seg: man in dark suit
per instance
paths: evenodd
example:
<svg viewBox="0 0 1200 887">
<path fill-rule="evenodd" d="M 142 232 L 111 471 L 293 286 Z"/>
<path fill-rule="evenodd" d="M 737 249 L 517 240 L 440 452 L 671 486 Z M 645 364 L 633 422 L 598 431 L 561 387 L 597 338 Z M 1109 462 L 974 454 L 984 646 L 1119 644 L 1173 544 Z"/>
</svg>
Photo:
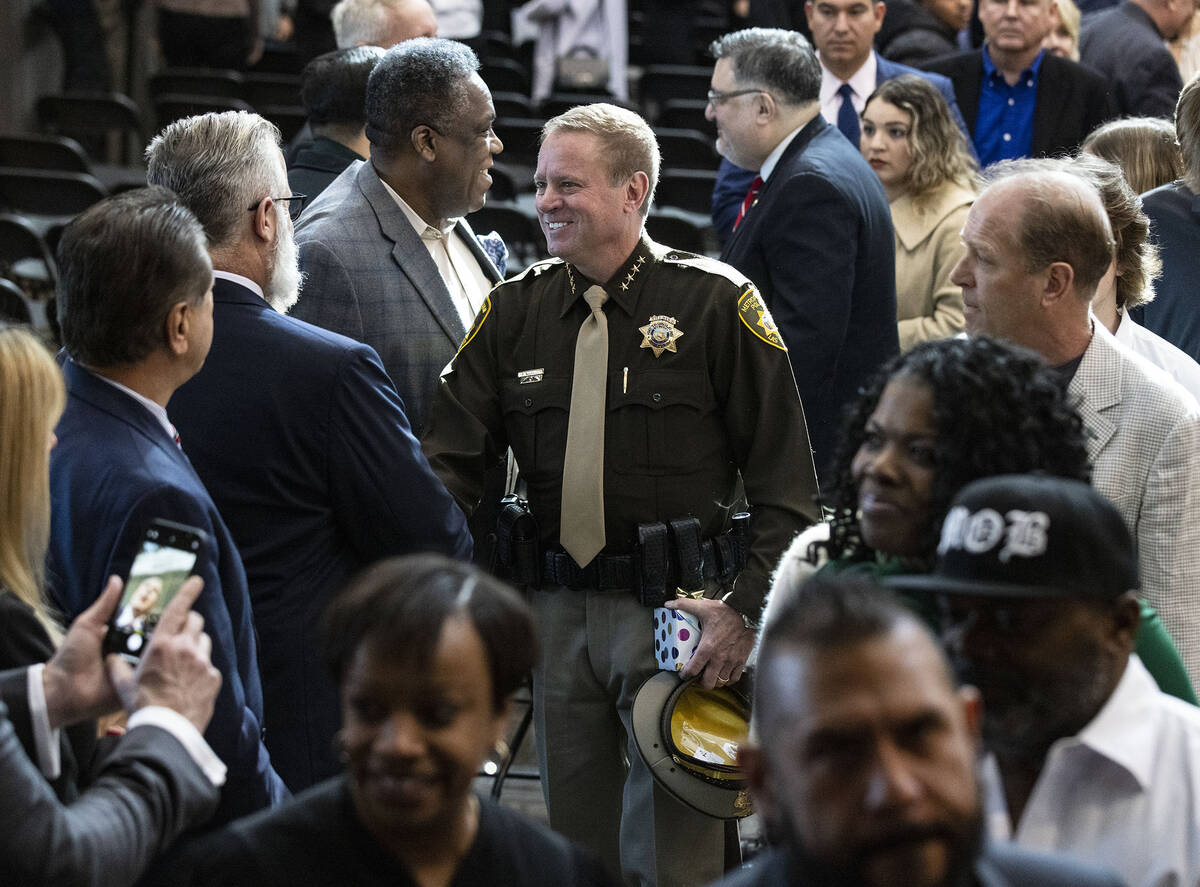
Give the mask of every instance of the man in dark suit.
<svg viewBox="0 0 1200 887">
<path fill-rule="evenodd" d="M 850 142 L 819 114 L 820 66 L 810 45 L 797 33 L 778 30 L 752 29 L 725 36 L 714 44 L 715 65 L 707 114 L 717 124 L 717 150 L 735 164 L 759 172 L 757 195 L 743 201 L 743 214 L 721 256 L 757 285 L 787 346 L 806 415 L 819 478 L 826 483 L 842 410 L 873 371 L 899 350 L 896 316 L 894 244 L 889 205 L 877 176 Z"/>
<path fill-rule="evenodd" d="M 211 655 L 224 680 L 205 739 L 230 768 L 217 816 L 223 822 L 283 800 L 288 794 L 263 745 L 263 710 L 256 641 L 242 563 L 233 540 L 208 493 L 183 452 L 165 411 L 173 392 L 202 367 L 212 339 L 212 272 L 201 224 L 167 189 L 153 188 L 120 194 L 94 205 L 65 228 L 59 251 L 58 315 L 66 351 L 67 406 L 56 431 L 59 442 L 51 457 L 52 530 L 46 570 L 54 602 L 68 617 L 79 613 L 93 600 L 108 575 L 127 576 L 150 521 L 163 518 L 201 529 L 207 538 L 194 570 L 205 583 L 197 607 L 213 640 Z"/>
<path fill-rule="evenodd" d="M 1085 20 L 1079 43 L 1081 62 L 1104 76 L 1112 84 L 1118 112 L 1127 116 L 1171 117 L 1182 86 L 1179 66 L 1166 46 L 1166 41 L 1175 39 L 1191 21 L 1196 5 L 1194 0 L 1126 0 L 1118 6 L 1104 10 Z"/>
<path fill-rule="evenodd" d="M 1200 122 L 1200 79 L 1194 78 L 1181 91 L 1175 113 L 1175 129 L 1184 162 L 1184 173 L 1182 179 L 1147 192 L 1142 198 L 1143 208 L 1150 219 L 1153 236 L 1158 245 L 1163 274 L 1155 283 L 1156 296 L 1154 300 L 1130 312 L 1130 316 L 1196 359 L 1200 361 L 1200 304 L 1195 283 L 1200 265 Z"/>
<path fill-rule="evenodd" d="M 985 47 L 928 63 L 928 70 L 950 77 L 981 165 L 986 166 L 999 160 L 1073 153 L 1089 132 L 1116 114 L 1106 81 L 1090 69 L 1042 51 L 1042 42 L 1054 23 L 1053 0 L 979 0 L 979 15 L 987 40 Z"/>
<path fill-rule="evenodd" d="M 201 618 L 188 612 L 202 585 L 196 578 L 184 584 L 167 607 L 136 672 L 117 656 L 110 656 L 106 670 L 100 642 L 121 595 L 121 582 L 112 578 L 103 594 L 71 626 L 54 656 L 47 663 L 0 673 L 0 789 L 6 801 L 0 808 L 0 881 L 30 887 L 69 884 L 102 887 L 130 884 L 185 829 L 201 824 L 216 807 L 217 791 L 226 770 L 199 734 L 210 720 L 221 679 L 211 664 Z M 129 713 L 128 730 L 105 759 L 96 779 L 71 806 L 60 805 L 23 746 L 25 735 L 44 734 L 49 741 L 63 726 L 115 711 L 124 706 Z"/>
<path fill-rule="evenodd" d="M 920 76 L 934 85 L 946 100 L 952 115 L 969 139 L 970 135 L 957 105 L 953 85 L 946 77 L 921 71 L 883 58 L 872 49 L 873 41 L 885 17 L 886 5 L 882 0 L 873 3 L 862 0 L 822 0 L 806 4 L 805 8 L 821 67 L 820 108 L 825 121 L 839 128 L 855 147 L 859 147 L 859 118 L 869 96 L 880 83 L 904 74 Z M 738 168 L 723 158 L 714 188 L 712 218 L 719 240 L 723 243 L 728 239 L 741 204 L 752 183 L 755 172 Z"/>
<path fill-rule="evenodd" d="M 946 655 L 921 621 L 866 577 L 814 578 L 800 588 L 766 628 L 759 655 L 754 692 L 752 740 L 739 747 L 739 758 L 759 812 L 780 843 L 719 883 L 721 887 L 804 887 L 833 884 L 928 887 L 1118 887 L 1117 875 L 1082 863 L 986 842 L 983 794 L 976 772 L 981 709 L 978 691 L 970 687 L 955 688 Z"/>
<path fill-rule="evenodd" d="M 336 690 L 320 657 L 319 621 L 329 602 L 355 572 L 384 557 L 426 550 L 469 558 L 472 544 L 462 512 L 430 469 L 405 416 L 403 404 L 371 347 L 279 313 L 296 298 L 299 277 L 290 217 L 280 197 L 288 192 L 277 128 L 258 115 L 229 113 L 198 116 L 174 123 L 153 141 L 148 151 L 148 178 L 175 191 L 204 224 L 214 268 L 214 344 L 203 369 L 177 392 L 170 405 L 195 469 L 211 492 L 242 553 L 259 640 L 269 748 L 278 773 L 295 792 L 340 770 L 334 740 L 340 721 Z"/>
<path fill-rule="evenodd" d="M 302 319 L 373 346 L 403 399 L 410 422 L 419 438 L 441 370 L 449 363 L 499 273 L 461 217 L 483 206 L 491 181 L 487 171 L 502 145 L 490 128 L 495 116 L 489 90 L 477 73 L 479 63 L 472 50 L 452 41 L 417 37 L 391 49 L 377 65 L 368 83 L 366 114 L 371 160 L 352 163 L 302 215 L 295 232 L 308 288 L 292 313 Z"/>
<path fill-rule="evenodd" d="M 385 50 L 378 47 L 364 46 L 326 53 L 311 61 L 304 69 L 302 76 L 301 99 L 308 116 L 314 138 L 298 149 L 288 165 L 288 180 L 293 194 L 304 194 L 309 201 L 314 200 L 351 162 L 363 160 L 370 152 L 365 133 L 364 107 L 368 77 Z"/>
</svg>

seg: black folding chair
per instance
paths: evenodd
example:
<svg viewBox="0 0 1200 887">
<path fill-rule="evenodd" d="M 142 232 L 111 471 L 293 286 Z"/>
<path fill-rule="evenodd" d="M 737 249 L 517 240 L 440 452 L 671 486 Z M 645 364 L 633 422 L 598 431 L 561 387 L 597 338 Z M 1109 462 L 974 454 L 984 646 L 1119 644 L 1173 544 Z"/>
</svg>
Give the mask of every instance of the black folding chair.
<svg viewBox="0 0 1200 887">
<path fill-rule="evenodd" d="M 301 79 L 299 75 L 258 73 L 251 72 L 243 75 L 243 87 L 240 97 L 256 108 L 276 106 L 295 107 L 301 106 Z"/>
<path fill-rule="evenodd" d="M 107 196 L 107 191 L 97 178 L 86 173 L 0 168 L 0 208 L 17 213 L 54 217 L 73 216 Z"/>
<path fill-rule="evenodd" d="M 24 134 L 0 134 L 0 166 L 7 167 L 89 173 L 91 169 L 86 153 L 79 143 L 67 137 Z"/>
<path fill-rule="evenodd" d="M 676 215 L 652 212 L 646 219 L 646 230 L 650 237 L 657 242 L 681 250 L 703 255 L 709 250 L 706 240 L 706 229 L 686 219 Z"/>
<path fill-rule="evenodd" d="M 28 298 L 17 284 L 5 278 L 0 278 L 0 320 L 16 324 L 33 325 L 33 314 Z"/>
<path fill-rule="evenodd" d="M 45 134 L 66 136 L 77 140 L 85 147 L 90 158 L 99 162 L 133 165 L 139 160 L 146 141 L 140 111 L 132 99 L 118 93 L 72 91 L 59 94 L 42 96 L 36 103 L 36 113 L 40 130 Z"/>
<path fill-rule="evenodd" d="M 0 276 L 30 280 L 40 285 L 52 287 L 57 283 L 57 269 L 52 253 L 45 241 L 31 221 L 21 216 L 7 213 L 0 213 Z"/>
<path fill-rule="evenodd" d="M 248 103 L 238 98 L 226 98 L 189 94 L 167 93 L 154 99 L 156 130 L 161 130 L 173 122 L 193 116 L 214 112 L 235 111 L 241 110 L 253 112 L 255 110 Z"/>
<path fill-rule="evenodd" d="M 527 69 L 519 62 L 510 58 L 495 58 L 483 63 L 479 72 L 481 77 L 491 90 L 498 91 L 519 93 L 527 96 L 531 94 L 531 80 Z"/>
<path fill-rule="evenodd" d="M 712 195 L 717 176 L 716 171 L 666 169 L 661 173 L 656 195 L 658 205 L 674 207 L 706 216 L 711 215 Z"/>
<path fill-rule="evenodd" d="M 662 156 L 663 166 L 675 168 L 714 171 L 719 167 L 720 158 L 715 149 L 713 140 L 699 131 L 687 129 L 656 128 L 655 133 Z"/>
<path fill-rule="evenodd" d="M 178 94 L 225 98 L 241 98 L 244 89 L 243 76 L 235 70 L 192 68 L 168 68 L 150 77 L 149 92 L 152 100 L 168 94 Z"/>
</svg>

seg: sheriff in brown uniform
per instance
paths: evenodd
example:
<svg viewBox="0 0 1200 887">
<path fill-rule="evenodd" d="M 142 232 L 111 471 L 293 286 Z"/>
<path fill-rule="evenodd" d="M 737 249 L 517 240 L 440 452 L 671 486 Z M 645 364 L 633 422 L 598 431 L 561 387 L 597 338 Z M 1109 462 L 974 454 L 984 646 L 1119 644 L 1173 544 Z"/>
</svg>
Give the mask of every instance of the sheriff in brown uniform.
<svg viewBox="0 0 1200 887">
<path fill-rule="evenodd" d="M 728 265 L 654 244 L 642 230 L 658 170 L 658 148 L 642 118 L 608 104 L 575 108 L 546 124 L 536 177 L 538 214 L 554 258 L 493 289 L 439 387 L 423 444 L 431 464 L 466 511 L 479 502 L 484 470 L 510 445 L 523 474 L 544 552 L 541 587 L 530 591 L 545 649 L 535 676 L 535 723 L 551 826 L 600 852 L 630 880 L 647 884 L 702 883 L 721 874 L 722 826 L 657 792 L 628 734 L 630 706 L 639 686 L 655 669 L 650 613 L 629 586 L 650 569 L 636 545 L 640 525 L 696 517 L 709 562 L 735 505 L 739 472 L 752 513 L 746 566 L 734 582 L 708 565 L 702 583 L 711 597 L 671 603 L 701 620 L 702 642 L 683 675 L 699 674 L 706 685 L 737 681 L 753 644 L 753 630 L 775 563 L 794 535 L 817 517 L 815 473 L 801 406 L 784 345 L 753 285 Z M 598 387 L 602 400 L 602 550 L 587 563 L 577 563 L 559 547 L 567 448 L 581 342 L 594 312 L 585 299 L 600 285 L 606 298 L 596 309 L 607 332 L 607 378 Z"/>
</svg>

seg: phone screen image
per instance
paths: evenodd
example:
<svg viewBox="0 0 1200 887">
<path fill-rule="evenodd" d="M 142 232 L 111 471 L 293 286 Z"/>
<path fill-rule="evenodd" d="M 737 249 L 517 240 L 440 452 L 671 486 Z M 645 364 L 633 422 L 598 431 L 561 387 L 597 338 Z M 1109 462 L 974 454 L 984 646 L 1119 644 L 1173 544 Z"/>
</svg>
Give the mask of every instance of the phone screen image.
<svg viewBox="0 0 1200 887">
<path fill-rule="evenodd" d="M 147 531 L 141 548 L 134 560 L 117 611 L 111 623 L 106 645 L 108 651 L 135 658 L 141 654 L 165 608 L 191 574 L 200 550 L 201 542 L 198 534 L 167 528 L 155 523 Z"/>
</svg>

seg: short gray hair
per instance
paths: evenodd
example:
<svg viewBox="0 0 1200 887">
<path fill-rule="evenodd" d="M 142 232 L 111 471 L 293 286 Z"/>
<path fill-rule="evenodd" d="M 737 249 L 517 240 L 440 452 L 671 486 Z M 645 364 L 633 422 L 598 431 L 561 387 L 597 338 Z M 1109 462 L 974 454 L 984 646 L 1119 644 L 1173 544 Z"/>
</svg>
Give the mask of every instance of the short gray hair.
<svg viewBox="0 0 1200 887">
<path fill-rule="evenodd" d="M 1192 191 L 1200 193 L 1200 73 L 1191 79 L 1183 88 L 1177 101 L 1175 123 L 1176 136 L 1183 156 L 1184 168 L 1184 181 Z"/>
<path fill-rule="evenodd" d="M 786 104 L 803 104 L 815 101 L 819 98 L 822 75 L 820 64 L 813 48 L 806 38 L 798 32 L 780 29 L 752 28 L 728 34 L 714 41 L 708 48 L 714 59 L 729 58 L 737 82 L 763 88 L 777 100 Z"/>
<path fill-rule="evenodd" d="M 332 10 L 330 14 L 337 48 L 344 49 L 359 45 L 382 46 L 389 35 L 390 27 L 389 18 L 391 11 L 411 0 L 341 0 Z"/>
<path fill-rule="evenodd" d="M 389 49 L 373 70 L 368 82 L 366 100 L 366 135 L 373 147 L 391 153 L 406 144 L 413 129 L 420 125 L 428 125 L 443 133 L 449 132 L 467 104 L 467 83 L 480 66 L 478 58 L 470 48 L 456 41 L 440 38 L 413 38 Z"/>
<path fill-rule="evenodd" d="M 993 164 L 983 175 L 989 189 L 1016 180 L 1027 186 L 1023 200 L 1021 217 L 1013 222 L 1016 243 L 1025 259 L 1027 272 L 1037 272 L 1056 262 L 1064 262 L 1073 268 L 1076 294 L 1090 302 L 1100 280 L 1115 257 L 1116 245 L 1109 220 L 1096 186 L 1082 176 L 1071 172 L 1069 159 L 1024 159 Z"/>
<path fill-rule="evenodd" d="M 540 143 L 558 132 L 586 132 L 599 138 L 603 146 L 603 155 L 609 168 L 609 182 L 614 187 L 624 184 L 637 172 L 644 172 L 649 180 L 649 190 L 640 209 L 643 218 L 648 214 L 657 184 L 661 162 L 660 151 L 653 131 L 643 118 L 633 111 L 609 103 L 595 103 L 588 105 L 576 106 L 550 120 L 544 125 L 540 138 Z"/>
<path fill-rule="evenodd" d="M 277 187 L 280 134 L 275 124 L 255 114 L 242 110 L 195 116 L 174 122 L 152 140 L 146 151 L 148 184 L 165 186 L 175 192 L 203 225 L 212 248 L 224 247 L 232 239 L 249 207 L 270 194 L 271 189 Z"/>
</svg>

